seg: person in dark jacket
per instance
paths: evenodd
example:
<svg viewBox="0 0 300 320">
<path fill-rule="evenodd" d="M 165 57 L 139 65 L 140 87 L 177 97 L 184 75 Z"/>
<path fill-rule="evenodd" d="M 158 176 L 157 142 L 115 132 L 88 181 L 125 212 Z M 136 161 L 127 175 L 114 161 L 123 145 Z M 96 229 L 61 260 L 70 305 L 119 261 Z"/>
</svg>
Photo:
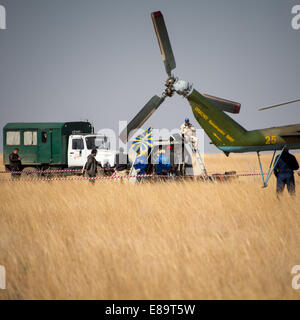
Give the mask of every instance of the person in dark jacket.
<svg viewBox="0 0 300 320">
<path fill-rule="evenodd" d="M 88 156 L 87 161 L 85 166 L 85 170 L 89 178 L 95 178 L 97 175 L 97 162 L 96 157 L 95 159 L 97 153 L 97 149 L 92 149 L 91 154 Z M 89 179 L 90 182 L 94 183 L 95 181 L 95 179 Z"/>
<path fill-rule="evenodd" d="M 21 176 L 20 171 L 22 170 L 21 157 L 20 159 L 18 152 L 19 154 L 19 149 L 17 148 L 15 148 L 11 154 L 9 156 L 10 169 L 12 173 L 12 178 L 17 178 Z M 15 173 L 16 172 L 18 173 Z"/>
<path fill-rule="evenodd" d="M 283 152 L 274 169 L 274 173 L 277 179 L 277 186 L 276 188 L 277 194 L 281 194 L 283 191 L 286 184 L 288 186 L 287 187 L 289 194 L 294 195 L 295 193 L 295 189 L 294 170 L 298 170 L 299 169 L 299 165 L 294 155 L 290 154 L 288 150 L 286 148 Z M 278 154 L 275 161 L 278 159 L 279 155 Z"/>
</svg>

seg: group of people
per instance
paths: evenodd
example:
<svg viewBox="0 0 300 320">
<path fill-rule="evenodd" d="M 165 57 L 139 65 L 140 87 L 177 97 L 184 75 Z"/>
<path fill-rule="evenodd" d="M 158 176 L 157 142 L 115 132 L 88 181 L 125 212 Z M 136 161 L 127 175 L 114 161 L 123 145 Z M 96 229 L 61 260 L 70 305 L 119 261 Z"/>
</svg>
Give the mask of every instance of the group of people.
<svg viewBox="0 0 300 320">
<path fill-rule="evenodd" d="M 169 157 L 165 154 L 165 150 L 159 149 L 157 153 L 157 157 L 155 163 L 155 171 L 157 175 L 167 177 L 170 173 L 171 169 L 171 165 Z M 124 149 L 120 147 L 119 153 L 116 154 L 115 165 L 115 173 L 120 177 L 127 175 L 131 166 L 128 155 L 124 153 Z M 88 177 L 90 178 L 89 181 L 94 182 L 98 172 L 98 163 L 96 159 L 97 149 L 93 149 L 88 157 L 85 165 L 84 170 Z M 136 171 L 137 175 L 140 176 L 147 174 L 148 162 L 148 151 L 143 151 L 136 158 L 133 164 L 133 166 Z M 139 177 L 138 180 L 142 180 Z"/>
<path fill-rule="evenodd" d="M 169 176 L 171 171 L 171 162 L 169 157 L 165 154 L 165 150 L 161 148 L 160 148 L 157 153 L 156 159 L 154 164 L 155 168 L 155 172 L 157 176 L 165 177 Z M 137 174 L 139 175 L 143 175 L 147 174 L 148 164 L 148 153 L 147 151 L 143 151 L 136 159 L 133 165 L 134 169 L 135 169 Z M 137 179 L 140 180 L 142 179 Z"/>
<path fill-rule="evenodd" d="M 295 194 L 295 186 L 294 171 L 299 169 L 299 165 L 294 155 L 290 154 L 288 150 L 284 149 L 279 159 L 278 160 L 279 154 L 276 159 L 276 165 L 274 168 L 274 173 L 277 179 L 277 184 L 276 189 L 277 195 L 281 194 L 286 186 L 288 191 L 291 195 Z M 165 177 L 169 176 L 171 174 L 172 168 L 170 159 L 163 148 L 160 147 L 156 154 L 155 167 L 155 171 L 158 176 Z M 118 176 L 122 176 L 127 175 L 131 166 L 128 155 L 124 153 L 124 149 L 120 147 L 120 152 L 116 155 L 115 170 Z M 98 163 L 96 159 L 97 149 L 93 149 L 87 159 L 84 170 L 92 183 L 98 172 Z M 19 155 L 19 149 L 15 148 L 9 156 L 10 170 L 11 170 L 12 178 L 18 178 L 22 169 L 21 157 Z M 147 174 L 148 162 L 148 151 L 143 151 L 138 155 L 133 164 L 133 166 L 137 174 L 141 176 Z M 181 128 L 181 133 L 187 140 L 192 142 L 194 149 L 197 149 L 197 140 L 194 135 L 195 129 L 187 117 Z"/>
<path fill-rule="evenodd" d="M 164 178 L 168 176 L 172 173 L 172 167 L 170 158 L 166 152 L 163 148 L 159 148 L 159 149 L 156 155 L 156 159 L 154 163 L 155 171 L 156 175 L 160 176 L 160 177 Z M 184 122 L 181 126 L 180 131 L 185 140 L 192 143 L 194 150 L 197 150 L 198 146 L 198 140 L 194 135 L 196 130 L 194 126 L 190 122 L 189 118 L 186 118 Z M 143 151 L 136 159 L 134 165 L 133 165 L 136 171 L 139 175 L 143 175 L 147 173 L 148 163 L 147 154 L 148 156 L 148 151 Z"/>
</svg>

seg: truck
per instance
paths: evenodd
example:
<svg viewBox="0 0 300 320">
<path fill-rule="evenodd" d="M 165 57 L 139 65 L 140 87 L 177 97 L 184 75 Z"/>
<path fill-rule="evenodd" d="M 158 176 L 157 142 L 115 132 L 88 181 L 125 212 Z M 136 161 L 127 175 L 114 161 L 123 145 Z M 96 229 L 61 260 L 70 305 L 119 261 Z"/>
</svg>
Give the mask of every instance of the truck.
<svg viewBox="0 0 300 320">
<path fill-rule="evenodd" d="M 87 121 L 75 121 L 73 122 L 50 122 L 28 123 L 7 123 L 3 129 L 3 163 L 7 171 L 10 171 L 9 158 L 10 153 L 16 148 L 18 148 L 22 163 L 22 171 L 27 172 L 67 169 L 83 169 L 91 150 L 95 148 L 98 150 L 96 159 L 100 168 L 107 168 L 107 172 L 113 171 L 115 164 L 115 158 L 116 152 L 110 148 L 110 140 L 105 134 L 95 134 L 94 129 L 91 123 Z"/>
</svg>

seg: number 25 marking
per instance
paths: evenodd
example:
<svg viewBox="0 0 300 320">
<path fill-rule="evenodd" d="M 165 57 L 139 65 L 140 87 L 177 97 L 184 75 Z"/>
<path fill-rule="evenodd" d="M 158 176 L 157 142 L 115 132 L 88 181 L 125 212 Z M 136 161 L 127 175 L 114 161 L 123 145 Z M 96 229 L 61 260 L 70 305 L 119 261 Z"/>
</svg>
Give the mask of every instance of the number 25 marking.
<svg viewBox="0 0 300 320">
<path fill-rule="evenodd" d="M 269 144 L 276 144 L 276 140 L 277 142 L 276 137 L 277 136 L 265 136 L 266 142 L 264 143 Z"/>
</svg>

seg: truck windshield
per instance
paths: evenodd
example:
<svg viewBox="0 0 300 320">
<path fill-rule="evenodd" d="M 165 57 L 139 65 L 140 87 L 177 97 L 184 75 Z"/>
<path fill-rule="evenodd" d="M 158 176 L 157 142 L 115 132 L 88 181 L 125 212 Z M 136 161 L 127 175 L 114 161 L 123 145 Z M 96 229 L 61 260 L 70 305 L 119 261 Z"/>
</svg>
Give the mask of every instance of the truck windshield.
<svg viewBox="0 0 300 320">
<path fill-rule="evenodd" d="M 103 149 L 107 149 L 107 151 L 110 147 L 108 139 L 106 136 L 89 136 L 91 137 L 86 137 L 86 141 L 87 149 L 91 150 L 92 149 L 96 148 Z"/>
</svg>

